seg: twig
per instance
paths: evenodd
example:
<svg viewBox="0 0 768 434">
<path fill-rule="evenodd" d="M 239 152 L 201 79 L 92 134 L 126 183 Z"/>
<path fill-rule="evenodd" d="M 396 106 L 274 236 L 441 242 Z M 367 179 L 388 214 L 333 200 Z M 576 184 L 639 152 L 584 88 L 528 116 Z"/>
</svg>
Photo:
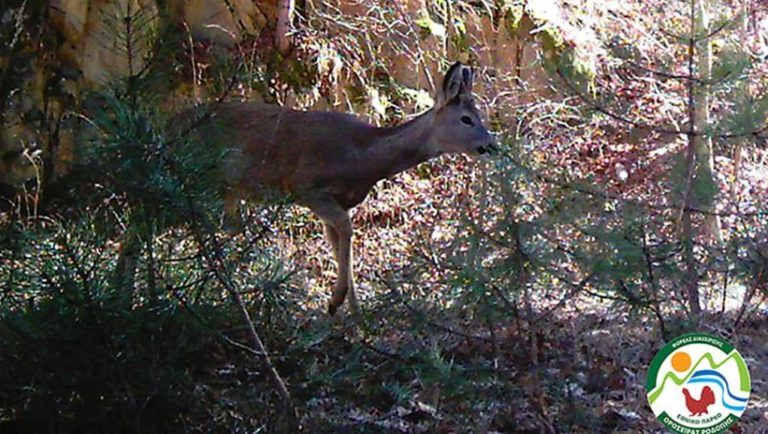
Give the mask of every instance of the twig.
<svg viewBox="0 0 768 434">
<path fill-rule="evenodd" d="M 187 301 L 180 293 L 177 286 L 172 292 L 175 298 L 203 325 L 215 332 L 218 337 L 228 344 L 255 356 L 261 357 L 268 356 L 268 354 L 259 352 L 250 347 L 249 347 L 231 339 L 222 332 L 209 327 L 208 323 Z"/>
<path fill-rule="evenodd" d="M 644 208 L 662 211 L 675 210 L 681 210 L 681 205 L 662 205 L 645 203 L 640 201 L 624 198 L 616 194 L 605 191 L 597 191 L 585 187 L 581 187 L 559 180 L 536 171 L 522 164 L 509 154 L 505 152 L 501 152 L 501 157 L 506 158 L 514 165 L 528 173 L 530 175 L 546 183 L 599 198 L 605 198 Z M 721 212 L 711 211 L 690 206 L 683 206 L 682 210 L 697 214 L 727 217 L 731 216 L 748 217 L 754 217 L 768 215 L 768 211 L 744 212 Z"/>
<path fill-rule="evenodd" d="M 744 297 L 733 326 L 734 330 L 739 327 L 744 315 L 748 308 L 749 304 L 757 291 L 759 287 L 764 274 L 764 270 L 760 270 L 758 274 L 755 279 L 755 283 L 748 289 Z"/>
<path fill-rule="evenodd" d="M 647 241 L 647 234 L 644 230 L 642 239 L 643 243 L 642 247 L 644 259 L 645 260 L 647 275 L 651 289 L 654 295 L 659 293 L 659 292 L 656 282 L 653 265 L 653 260 Z M 652 310 L 658 319 L 661 332 L 664 339 L 668 338 L 667 334 L 666 327 L 663 315 L 662 315 L 656 299 L 651 299 L 650 294 L 646 294 L 649 300 L 652 300 L 651 307 Z"/>
<path fill-rule="evenodd" d="M 246 325 L 252 346 L 251 353 L 258 356 L 282 399 L 285 407 L 293 416 L 297 415 L 289 392 L 282 378 L 276 369 L 241 296 L 230 276 L 231 272 L 223 273 L 223 269 L 229 271 L 225 265 L 225 261 L 220 244 L 215 232 L 203 214 L 196 207 L 187 187 L 186 180 L 177 169 L 175 162 L 170 154 L 166 152 L 159 152 L 163 162 L 171 173 L 181 185 L 191 222 L 190 226 L 196 241 L 210 270 L 218 282 L 227 292 L 240 311 L 242 319 Z M 233 74 L 230 82 L 224 93 L 210 106 L 208 111 L 180 134 L 164 144 L 165 149 L 190 133 L 213 115 L 216 109 L 223 101 L 236 81 L 236 74 Z"/>
<path fill-rule="evenodd" d="M 644 66 L 639 63 L 629 59 L 622 58 L 622 60 L 634 68 L 644 72 L 659 76 L 664 78 L 682 81 L 692 81 L 700 85 L 710 86 L 719 84 L 729 79 L 732 74 L 729 70 L 724 76 L 717 80 L 703 80 L 697 77 L 683 74 L 675 74 L 668 72 L 658 70 Z"/>
<path fill-rule="evenodd" d="M 589 282 L 591 280 L 596 276 L 597 272 L 593 270 L 577 284 L 572 286 L 571 290 L 567 293 L 560 299 L 556 305 L 549 308 L 545 311 L 536 317 L 532 322 L 536 323 L 544 319 L 550 314 L 556 310 L 562 307 L 565 303 L 567 301 L 577 294 L 583 290 Z"/>
<path fill-rule="evenodd" d="M 661 27 L 658 28 L 659 32 L 663 34 L 668 37 L 689 43 L 697 43 L 711 38 L 727 28 L 728 26 L 732 24 L 732 20 L 725 20 L 721 25 L 716 28 L 705 35 L 696 38 L 693 34 L 689 35 L 683 35 L 671 32 Z"/>
<path fill-rule="evenodd" d="M 0 77 L 0 119 L 3 118 L 6 99 L 5 84 L 9 74 L 9 72 L 14 64 L 13 58 L 18 43 L 24 30 L 23 21 L 27 5 L 27 1 L 25 0 L 19 8 L 15 15 L 15 21 L 14 23 L 16 26 L 14 34 L 8 47 L 7 61 Z"/>
<path fill-rule="evenodd" d="M 176 170 L 172 160 L 166 157 L 164 161 L 182 184 L 182 189 L 186 197 L 189 212 L 193 218 L 192 228 L 194 236 L 210 269 L 219 283 L 224 287 L 240 311 L 241 316 L 247 328 L 253 346 L 251 353 L 260 357 L 264 366 L 283 400 L 285 407 L 295 415 L 295 411 L 290 394 L 283 380 L 277 371 L 248 311 L 244 302 L 229 275 L 222 272 L 226 268 L 224 259 L 219 242 L 214 231 L 210 230 L 205 230 L 205 226 L 210 226 L 204 224 L 202 228 L 196 223 L 201 222 L 205 223 L 205 219 L 196 209 L 187 190 L 186 185 Z M 212 244 L 212 249 L 208 249 L 205 234 Z"/>
<path fill-rule="evenodd" d="M 570 92 L 586 103 L 593 109 L 613 119 L 641 130 L 649 131 L 664 135 L 677 135 L 700 136 L 725 139 L 754 136 L 752 137 L 763 137 L 762 133 L 768 131 L 768 125 L 750 132 L 738 133 L 712 134 L 700 131 L 695 131 L 691 129 L 686 130 L 658 127 L 634 120 L 619 114 L 607 108 L 588 96 L 577 90 L 573 84 L 565 76 L 559 66 L 556 69 L 557 74 Z M 692 72 L 690 77 L 693 77 Z"/>
<path fill-rule="evenodd" d="M 480 340 L 486 342 L 493 342 L 490 338 L 482 336 L 474 335 L 454 329 L 448 326 L 426 319 L 425 322 L 432 327 L 437 328 L 448 333 L 472 339 Z M 392 284 L 389 280 L 381 278 L 379 280 L 384 283 L 402 304 L 409 310 L 417 315 L 421 315 L 422 313 L 408 303 L 396 288 Z"/>
</svg>

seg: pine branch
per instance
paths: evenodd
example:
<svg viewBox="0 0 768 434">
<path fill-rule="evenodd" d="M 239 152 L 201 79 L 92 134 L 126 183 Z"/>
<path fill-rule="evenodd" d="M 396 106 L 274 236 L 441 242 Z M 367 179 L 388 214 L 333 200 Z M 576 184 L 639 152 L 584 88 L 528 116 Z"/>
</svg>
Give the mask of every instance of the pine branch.
<svg viewBox="0 0 768 434">
<path fill-rule="evenodd" d="M 212 226 L 203 213 L 197 208 L 186 184 L 185 179 L 178 169 L 172 157 L 164 154 L 163 159 L 166 166 L 180 184 L 184 195 L 191 228 L 195 239 L 206 261 L 209 268 L 218 282 L 227 292 L 239 310 L 246 327 L 253 346 L 251 353 L 261 358 L 263 364 L 282 399 L 286 409 L 295 417 L 296 411 L 293 405 L 291 396 L 282 378 L 272 363 L 269 353 L 259 334 L 243 300 L 231 277 L 231 272 L 226 264 L 221 244 Z"/>
<path fill-rule="evenodd" d="M 636 200 L 625 198 L 619 195 L 605 191 L 594 190 L 586 187 L 581 187 L 568 182 L 559 180 L 552 177 L 536 171 L 524 165 L 515 159 L 510 154 L 502 152 L 500 157 L 508 159 L 511 163 L 527 173 L 531 176 L 543 182 L 563 188 L 599 198 L 614 200 L 632 206 L 660 211 L 679 210 L 682 208 L 678 205 L 663 205 L 647 203 Z M 749 217 L 755 217 L 768 216 L 768 210 L 764 211 L 748 212 L 720 212 L 712 211 L 691 206 L 684 206 L 682 209 L 696 214 L 726 217 L 730 216 Z"/>
<path fill-rule="evenodd" d="M 716 80 L 703 80 L 697 77 L 684 74 L 675 74 L 646 67 L 630 59 L 622 58 L 622 60 L 630 66 L 640 71 L 652 74 L 664 78 L 687 82 L 692 81 L 698 85 L 707 86 L 712 86 L 721 84 L 727 81 L 732 81 L 731 77 L 732 73 L 730 72 L 721 78 Z"/>
<path fill-rule="evenodd" d="M 657 133 L 663 135 L 685 135 L 693 137 L 708 137 L 720 139 L 728 139 L 744 137 L 764 138 L 768 138 L 764 133 L 768 132 L 768 124 L 754 131 L 741 133 L 735 133 L 713 134 L 689 129 L 683 130 L 679 129 L 658 127 L 633 120 L 623 115 L 616 113 L 578 90 L 566 76 L 562 69 L 558 66 L 555 71 L 568 90 L 591 108 L 596 111 L 620 122 L 638 129 Z"/>
<path fill-rule="evenodd" d="M 693 36 L 693 34 L 681 35 L 667 30 L 660 26 L 657 30 L 664 35 L 670 38 L 685 42 L 686 45 L 690 43 L 697 44 L 712 38 L 728 28 L 733 24 L 733 20 L 725 20 L 721 25 L 704 35 L 700 36 Z"/>
<path fill-rule="evenodd" d="M 556 72 L 567 88 L 568 90 L 593 109 L 613 119 L 641 130 L 649 131 L 664 135 L 683 135 L 691 133 L 687 130 L 683 130 L 657 127 L 649 125 L 630 119 L 625 116 L 616 113 L 600 104 L 592 98 L 584 94 L 577 89 L 566 76 L 558 64 Z"/>
<path fill-rule="evenodd" d="M 11 69 L 14 64 L 13 59 L 22 34 L 24 30 L 24 21 L 27 4 L 26 0 L 22 4 L 19 9 L 14 15 L 14 32 L 8 47 L 7 61 L 0 75 L 0 120 L 4 119 L 5 103 L 10 91 L 6 91 L 5 86 Z"/>
</svg>

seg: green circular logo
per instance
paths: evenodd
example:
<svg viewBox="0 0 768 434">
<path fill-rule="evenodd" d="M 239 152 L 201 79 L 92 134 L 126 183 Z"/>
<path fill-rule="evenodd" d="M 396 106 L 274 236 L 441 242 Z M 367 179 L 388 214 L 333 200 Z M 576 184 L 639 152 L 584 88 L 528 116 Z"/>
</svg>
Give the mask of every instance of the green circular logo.
<svg viewBox="0 0 768 434">
<path fill-rule="evenodd" d="M 742 357 L 730 343 L 720 337 L 699 333 L 694 333 L 677 337 L 665 345 L 652 360 L 647 377 L 647 393 L 648 401 L 654 413 L 665 426 L 673 432 L 683 434 L 715 434 L 722 433 L 735 424 L 746 408 L 750 392 L 750 378 L 748 369 Z"/>
</svg>

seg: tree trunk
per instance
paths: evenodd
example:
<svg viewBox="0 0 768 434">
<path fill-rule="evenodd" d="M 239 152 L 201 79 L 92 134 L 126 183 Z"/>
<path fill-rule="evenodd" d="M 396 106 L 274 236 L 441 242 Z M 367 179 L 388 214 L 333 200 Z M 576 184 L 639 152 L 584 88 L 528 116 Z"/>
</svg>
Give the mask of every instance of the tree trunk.
<svg viewBox="0 0 768 434">
<path fill-rule="evenodd" d="M 746 138 L 737 138 L 734 147 L 734 155 L 733 159 L 734 171 L 734 193 L 738 196 L 738 184 L 740 176 L 743 158 L 743 149 Z M 742 5 L 739 41 L 740 41 L 742 47 L 746 47 L 747 41 L 747 32 L 748 28 L 750 4 L 751 0 L 742 0 Z M 746 96 L 748 91 L 746 80 L 740 82 L 738 92 L 741 95 Z"/>
<path fill-rule="evenodd" d="M 291 34 L 293 30 L 293 19 L 295 8 L 295 0 L 279 0 L 278 5 L 278 17 L 275 38 L 275 45 L 278 51 L 282 56 L 286 56 L 290 53 L 293 46 L 292 36 Z"/>
<path fill-rule="evenodd" d="M 699 44 L 696 56 L 696 69 L 698 73 L 699 84 L 695 86 L 694 117 L 695 130 L 700 132 L 708 130 L 711 122 L 710 110 L 711 104 L 711 88 L 710 84 L 712 76 L 712 41 L 707 35 L 711 32 L 710 7 L 710 0 L 699 0 L 696 17 L 696 27 L 697 31 L 693 37 L 704 38 Z M 713 173 L 714 161 L 712 151 L 712 138 L 708 136 L 698 136 L 696 142 L 697 180 L 716 187 L 716 182 Z M 704 232 L 706 239 L 718 244 L 722 244 L 721 222 L 718 215 L 705 215 Z"/>
<path fill-rule="evenodd" d="M 686 276 L 684 286 L 691 319 L 697 324 L 701 316 L 701 309 L 698 285 L 698 268 L 695 257 L 694 244 L 695 235 L 693 227 L 691 204 L 691 192 L 696 172 L 700 135 L 700 128 L 696 104 L 698 100 L 696 96 L 698 84 L 695 80 L 696 67 L 697 1 L 691 0 L 690 21 L 690 37 L 688 45 L 688 101 L 689 131 L 687 136 L 688 142 L 686 157 L 686 174 L 683 199 L 681 206 L 681 238 L 686 269 Z"/>
</svg>

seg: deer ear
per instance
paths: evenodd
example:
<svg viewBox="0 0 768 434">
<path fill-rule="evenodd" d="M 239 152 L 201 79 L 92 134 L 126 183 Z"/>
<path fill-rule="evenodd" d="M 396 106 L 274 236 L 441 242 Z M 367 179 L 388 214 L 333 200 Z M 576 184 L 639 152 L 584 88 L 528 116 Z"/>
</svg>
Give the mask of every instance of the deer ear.
<svg viewBox="0 0 768 434">
<path fill-rule="evenodd" d="M 473 86 L 474 70 L 470 67 L 465 65 L 461 65 L 463 66 L 462 71 L 462 80 L 463 92 L 468 93 L 466 94 L 471 94 Z"/>
<path fill-rule="evenodd" d="M 470 94 L 472 89 L 473 73 L 471 68 L 466 65 L 456 62 L 449 69 L 446 73 L 440 90 L 437 96 L 437 104 L 441 106 L 445 105 L 452 100 L 462 94 Z"/>
</svg>

